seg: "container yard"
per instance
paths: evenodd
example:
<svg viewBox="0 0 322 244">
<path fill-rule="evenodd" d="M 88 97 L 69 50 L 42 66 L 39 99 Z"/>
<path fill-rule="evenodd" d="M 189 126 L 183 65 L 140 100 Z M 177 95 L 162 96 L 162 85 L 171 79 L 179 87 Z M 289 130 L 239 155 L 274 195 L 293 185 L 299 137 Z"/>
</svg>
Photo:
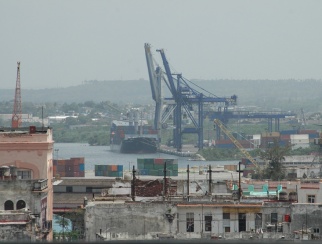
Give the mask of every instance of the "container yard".
<svg viewBox="0 0 322 244">
<path fill-rule="evenodd" d="M 95 165 L 95 176 L 99 176 L 114 177 L 123 177 L 123 165 Z"/>
<path fill-rule="evenodd" d="M 137 160 L 137 164 L 138 174 L 141 175 L 159 176 L 163 176 L 164 174 L 164 165 L 166 164 L 167 177 L 168 176 L 178 176 L 178 161 L 177 159 L 173 159 L 153 158 L 141 158 L 143 159 L 138 158 Z"/>
<path fill-rule="evenodd" d="M 57 160 L 53 160 L 53 176 L 56 177 L 85 177 L 85 165 L 84 161 L 85 161 L 83 157 L 79 157 L 81 158 L 74 158 Z"/>
</svg>

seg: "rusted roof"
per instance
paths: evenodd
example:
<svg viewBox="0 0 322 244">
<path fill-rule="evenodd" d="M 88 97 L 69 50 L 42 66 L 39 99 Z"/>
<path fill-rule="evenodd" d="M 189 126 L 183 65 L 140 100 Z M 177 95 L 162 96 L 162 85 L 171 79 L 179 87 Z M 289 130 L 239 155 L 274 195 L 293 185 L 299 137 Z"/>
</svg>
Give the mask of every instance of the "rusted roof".
<svg viewBox="0 0 322 244">
<path fill-rule="evenodd" d="M 207 206 L 212 207 L 226 207 L 241 208 L 248 207 L 246 208 L 253 207 L 258 207 L 262 206 L 262 203 L 259 204 L 249 203 L 236 204 L 232 203 L 202 203 L 204 204 L 198 203 L 181 203 L 176 205 L 178 206 L 176 207 L 199 207 L 203 206 L 203 207 Z"/>
<path fill-rule="evenodd" d="M 115 178 L 113 179 L 95 179 L 77 178 L 72 178 L 74 179 L 68 178 L 70 179 L 61 178 L 60 180 L 61 182 L 54 185 L 65 186 L 91 186 L 108 187 L 112 187 L 112 186 L 115 182 Z"/>
<path fill-rule="evenodd" d="M 93 193 L 54 193 L 53 200 L 53 204 L 64 204 L 68 203 L 69 204 L 73 204 L 82 205 L 84 202 L 84 198 L 85 196 L 88 200 L 92 200 L 93 196 Z M 100 197 L 100 194 L 96 194 L 99 195 Z"/>
</svg>

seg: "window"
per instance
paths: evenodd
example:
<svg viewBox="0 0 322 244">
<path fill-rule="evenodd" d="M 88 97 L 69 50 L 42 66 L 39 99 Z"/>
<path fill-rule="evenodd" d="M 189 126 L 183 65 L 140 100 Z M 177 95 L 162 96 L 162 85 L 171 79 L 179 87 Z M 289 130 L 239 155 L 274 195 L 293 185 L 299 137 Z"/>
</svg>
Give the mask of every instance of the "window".
<svg viewBox="0 0 322 244">
<path fill-rule="evenodd" d="M 307 198 L 307 202 L 310 203 L 315 203 L 315 195 L 308 195 Z"/>
<path fill-rule="evenodd" d="M 225 230 L 225 232 L 230 232 L 230 213 L 223 213 L 223 226 Z"/>
<path fill-rule="evenodd" d="M 186 213 L 186 226 L 187 232 L 194 232 L 194 213 Z"/>
<path fill-rule="evenodd" d="M 18 170 L 17 173 L 18 179 L 31 179 L 31 171 L 29 170 Z"/>
<path fill-rule="evenodd" d="M 22 209 L 26 207 L 26 205 L 25 201 L 21 200 L 19 200 L 16 205 L 16 208 L 17 210 Z"/>
<path fill-rule="evenodd" d="M 86 187 L 86 192 L 88 193 L 92 193 L 92 187 Z"/>
<path fill-rule="evenodd" d="M 73 187 L 71 186 L 66 186 L 66 192 L 73 192 Z"/>
<path fill-rule="evenodd" d="M 319 234 L 320 233 L 319 228 L 313 228 L 313 233 Z"/>
<path fill-rule="evenodd" d="M 271 213 L 271 223 L 277 223 L 278 221 L 278 214 L 276 213 Z"/>
<path fill-rule="evenodd" d="M 212 225 L 211 227 L 212 221 L 212 215 L 206 215 L 205 218 L 205 231 L 211 231 L 212 229 Z"/>
<path fill-rule="evenodd" d="M 230 213 L 223 213 L 223 219 L 230 219 Z"/>
<path fill-rule="evenodd" d="M 4 205 L 4 210 L 14 210 L 14 204 L 11 200 L 7 200 Z"/>
</svg>

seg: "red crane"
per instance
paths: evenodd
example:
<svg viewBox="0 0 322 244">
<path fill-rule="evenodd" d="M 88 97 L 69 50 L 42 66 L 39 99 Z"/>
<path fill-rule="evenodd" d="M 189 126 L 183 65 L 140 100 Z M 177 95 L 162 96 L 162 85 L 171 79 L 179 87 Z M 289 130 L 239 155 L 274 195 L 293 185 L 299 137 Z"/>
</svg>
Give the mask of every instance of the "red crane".
<svg viewBox="0 0 322 244">
<path fill-rule="evenodd" d="M 20 62 L 17 62 L 17 75 L 16 84 L 15 95 L 13 112 L 12 117 L 12 128 L 19 128 L 21 124 L 22 120 L 22 113 L 21 100 L 21 96 L 20 77 Z"/>
</svg>

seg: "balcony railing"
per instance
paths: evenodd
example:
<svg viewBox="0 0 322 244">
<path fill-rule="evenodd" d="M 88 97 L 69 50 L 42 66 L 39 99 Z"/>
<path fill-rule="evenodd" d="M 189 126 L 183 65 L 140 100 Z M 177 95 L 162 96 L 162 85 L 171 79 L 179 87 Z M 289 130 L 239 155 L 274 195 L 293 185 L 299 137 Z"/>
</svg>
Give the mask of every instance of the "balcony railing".
<svg viewBox="0 0 322 244">
<path fill-rule="evenodd" d="M 34 182 L 33 192 L 34 191 L 41 191 L 47 188 L 48 187 L 47 182 L 48 180 L 46 179 L 42 179 L 44 180 L 39 180 L 36 182 Z"/>
</svg>

